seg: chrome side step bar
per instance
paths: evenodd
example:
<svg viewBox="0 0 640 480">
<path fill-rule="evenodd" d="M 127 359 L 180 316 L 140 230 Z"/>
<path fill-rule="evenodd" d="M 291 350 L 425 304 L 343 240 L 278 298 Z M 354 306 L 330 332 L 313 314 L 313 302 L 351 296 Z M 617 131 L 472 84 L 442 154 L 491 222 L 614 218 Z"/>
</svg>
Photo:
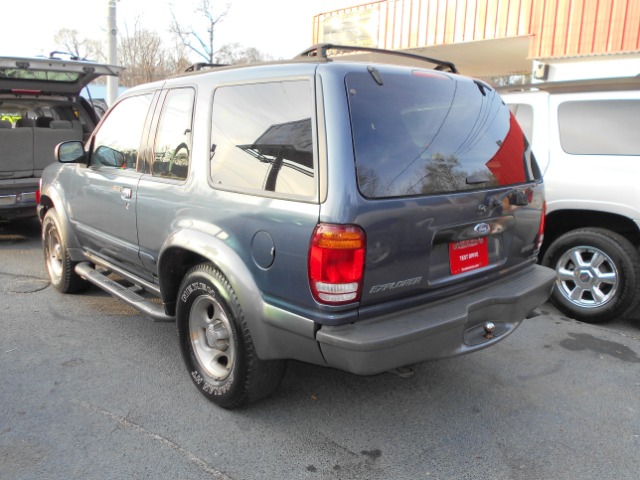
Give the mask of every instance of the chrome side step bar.
<svg viewBox="0 0 640 480">
<path fill-rule="evenodd" d="M 75 266 L 75 272 L 82 277 L 100 288 L 123 301 L 143 314 L 157 321 L 166 322 L 174 321 L 175 317 L 166 314 L 163 307 L 139 295 L 102 274 L 92 267 L 90 263 L 86 262 L 82 262 Z"/>
<path fill-rule="evenodd" d="M 85 251 L 85 256 L 93 263 L 119 275 L 130 281 L 130 282 L 140 286 L 145 290 L 154 294 L 155 296 L 160 297 L 161 294 L 158 286 L 153 284 L 133 275 L 121 268 L 100 258 L 89 251 Z"/>
</svg>

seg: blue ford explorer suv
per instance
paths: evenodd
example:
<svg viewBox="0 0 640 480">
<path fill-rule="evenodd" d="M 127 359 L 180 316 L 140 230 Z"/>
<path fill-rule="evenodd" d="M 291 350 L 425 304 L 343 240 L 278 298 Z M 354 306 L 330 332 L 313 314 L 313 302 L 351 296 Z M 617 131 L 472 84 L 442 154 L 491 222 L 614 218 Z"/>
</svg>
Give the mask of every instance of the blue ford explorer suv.
<svg viewBox="0 0 640 480">
<path fill-rule="evenodd" d="M 268 395 L 279 386 L 288 358 L 368 376 L 423 361 L 469 353 L 498 343 L 549 297 L 555 272 L 535 263 L 542 240 L 545 203 L 541 176 L 522 131 L 497 92 L 486 83 L 456 74 L 454 65 L 431 59 L 401 57 L 405 67 L 393 64 L 400 54 L 369 49 L 364 59 L 339 46 L 318 45 L 290 61 L 206 69 L 128 90 L 103 118 L 88 142 L 66 142 L 57 147 L 58 162 L 44 170 L 39 207 L 46 264 L 52 285 L 64 293 L 81 291 L 92 282 L 156 320 L 175 320 L 182 354 L 189 374 L 199 391 L 218 405 L 230 409 Z"/>
</svg>

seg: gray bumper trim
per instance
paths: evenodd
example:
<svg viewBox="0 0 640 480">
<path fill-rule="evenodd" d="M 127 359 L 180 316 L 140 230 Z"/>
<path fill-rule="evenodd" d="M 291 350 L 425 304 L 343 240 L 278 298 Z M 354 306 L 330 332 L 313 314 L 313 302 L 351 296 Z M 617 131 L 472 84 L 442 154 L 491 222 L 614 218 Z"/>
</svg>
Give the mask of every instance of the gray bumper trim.
<svg viewBox="0 0 640 480">
<path fill-rule="evenodd" d="M 318 332 L 316 338 L 329 365 L 354 373 L 365 375 L 379 373 L 394 368 L 429 360 L 464 354 L 490 346 L 504 338 L 514 330 L 530 312 L 548 299 L 555 279 L 555 271 L 542 266 L 532 265 L 524 270 L 484 287 L 420 308 L 416 308 L 396 314 L 340 326 L 323 326 Z M 488 321 L 495 323 L 497 335 L 490 339 L 484 339 L 482 325 Z"/>
</svg>

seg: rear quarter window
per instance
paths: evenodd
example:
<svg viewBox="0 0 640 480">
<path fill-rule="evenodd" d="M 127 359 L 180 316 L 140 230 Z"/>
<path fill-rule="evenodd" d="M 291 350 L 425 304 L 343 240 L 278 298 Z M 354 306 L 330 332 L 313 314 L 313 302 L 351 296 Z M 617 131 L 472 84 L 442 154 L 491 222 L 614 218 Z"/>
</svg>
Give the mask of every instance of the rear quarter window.
<svg viewBox="0 0 640 480">
<path fill-rule="evenodd" d="M 368 72 L 356 72 L 348 74 L 346 79 L 360 192 L 368 198 L 400 197 L 460 191 L 523 183 L 539 178 L 528 144 L 518 124 L 495 90 L 480 82 L 434 72 L 415 71 L 402 73 L 381 72 L 382 85 Z"/>
<path fill-rule="evenodd" d="M 564 151 L 570 154 L 593 155 L 640 155 L 640 100 L 617 100 L 569 101 L 560 104 L 558 110 L 559 131 L 561 144 Z"/>
<path fill-rule="evenodd" d="M 187 178 L 191 152 L 192 115 L 195 92 L 192 88 L 176 88 L 168 92 L 163 104 L 154 145 L 153 160 L 151 167 L 152 176 L 158 177 L 182 180 Z"/>
<path fill-rule="evenodd" d="M 284 81 L 227 86 L 218 88 L 214 95 L 212 115 L 211 180 L 215 188 L 261 193 L 269 195 L 312 197 L 316 191 L 313 146 L 312 124 L 313 108 L 312 86 L 309 80 Z"/>
</svg>

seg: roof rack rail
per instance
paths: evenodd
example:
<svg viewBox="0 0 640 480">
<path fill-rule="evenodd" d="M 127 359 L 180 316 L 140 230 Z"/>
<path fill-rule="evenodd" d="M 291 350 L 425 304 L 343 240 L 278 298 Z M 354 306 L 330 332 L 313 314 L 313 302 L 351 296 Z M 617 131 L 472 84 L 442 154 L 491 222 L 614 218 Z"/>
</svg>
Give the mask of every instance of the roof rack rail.
<svg viewBox="0 0 640 480">
<path fill-rule="evenodd" d="M 202 62 L 198 62 L 200 63 L 195 63 L 191 65 L 185 69 L 185 72 L 193 72 L 202 70 L 208 68 L 216 68 L 230 66 L 227 64 L 218 64 Z"/>
<path fill-rule="evenodd" d="M 48 59 L 62 59 L 56 55 L 64 55 L 69 57 L 69 60 L 76 61 L 92 61 L 84 57 L 81 57 L 72 53 L 68 52 L 60 51 L 52 51 L 49 55 Z"/>
<path fill-rule="evenodd" d="M 357 46 L 342 45 L 327 43 L 323 43 L 314 45 L 296 56 L 295 58 L 318 57 L 328 60 L 329 58 L 327 50 L 336 50 L 354 52 L 364 52 L 391 55 L 403 57 L 425 62 L 437 65 L 436 70 L 448 70 L 452 73 L 459 73 L 454 63 L 416 54 L 399 51 Z"/>
</svg>

